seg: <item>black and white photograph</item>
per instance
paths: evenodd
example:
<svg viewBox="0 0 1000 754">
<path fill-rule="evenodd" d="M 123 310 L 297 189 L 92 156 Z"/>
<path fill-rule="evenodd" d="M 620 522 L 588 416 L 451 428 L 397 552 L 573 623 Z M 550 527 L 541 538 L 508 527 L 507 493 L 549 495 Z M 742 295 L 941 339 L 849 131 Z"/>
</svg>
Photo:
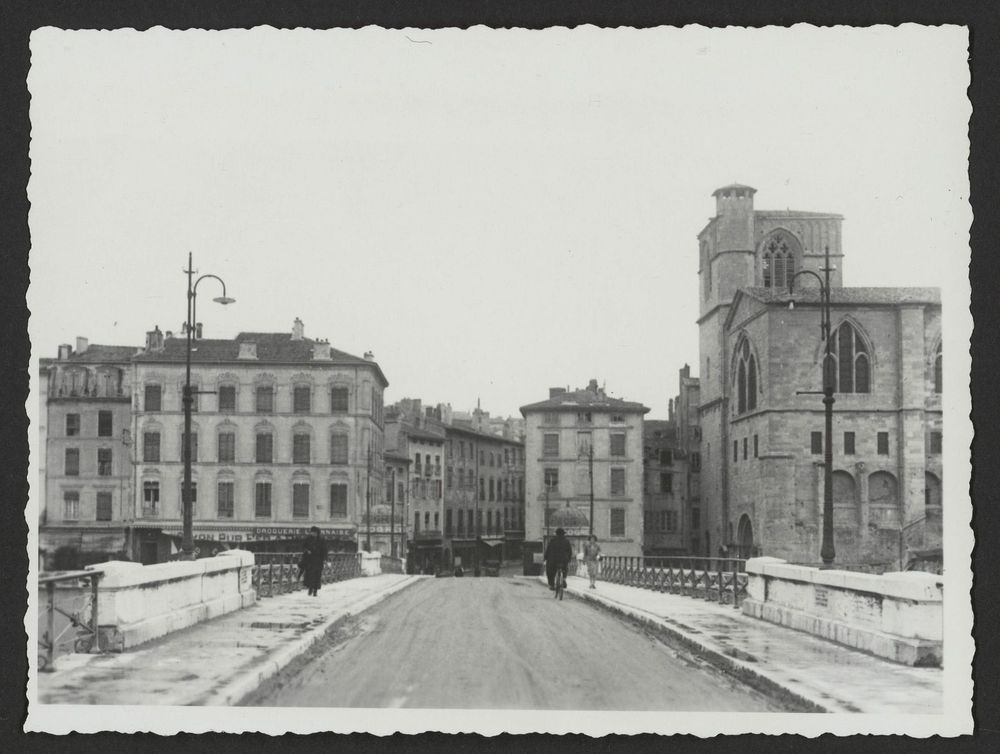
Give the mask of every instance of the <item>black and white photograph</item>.
<svg viewBox="0 0 1000 754">
<path fill-rule="evenodd" d="M 27 731 L 529 733 L 635 734 L 872 733 L 955 736 L 972 732 L 970 334 L 969 29 L 960 25 L 781 27 L 278 29 L 36 29 L 30 33 L 30 345 Z"/>
</svg>

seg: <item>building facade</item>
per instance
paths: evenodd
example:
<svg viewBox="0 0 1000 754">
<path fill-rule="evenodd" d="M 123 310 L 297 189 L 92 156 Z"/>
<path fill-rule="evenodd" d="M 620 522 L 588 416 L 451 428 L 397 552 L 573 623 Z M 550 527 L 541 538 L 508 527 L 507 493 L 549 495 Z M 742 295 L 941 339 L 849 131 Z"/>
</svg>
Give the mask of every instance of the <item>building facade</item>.
<svg viewBox="0 0 1000 754">
<path fill-rule="evenodd" d="M 699 234 L 701 313 L 699 318 L 701 366 L 699 416 L 702 468 L 700 497 L 706 552 L 717 546 L 742 557 L 760 553 L 808 563 L 818 562 L 821 541 L 824 473 L 824 407 L 820 396 L 825 345 L 820 332 L 821 298 L 817 279 L 803 269 L 821 275 L 827 248 L 831 265 L 831 371 L 835 386 L 833 434 L 834 537 L 838 563 L 898 567 L 905 550 L 940 546 L 941 464 L 941 310 L 939 289 L 843 287 L 842 217 L 832 213 L 754 210 L 754 188 L 734 184 L 715 191 L 716 215 Z"/>
<path fill-rule="evenodd" d="M 504 436 L 502 427 L 497 428 L 498 434 L 484 433 L 468 427 L 454 424 L 446 427 L 445 536 L 455 565 L 460 565 L 465 569 L 487 560 L 520 560 L 524 535 L 524 446 L 522 442 Z"/>
<path fill-rule="evenodd" d="M 525 445 L 525 547 L 532 553 L 540 553 L 551 535 L 548 519 L 555 510 L 571 507 L 584 516 L 589 524 L 587 531 L 572 532 L 578 548 L 591 527 L 606 555 L 642 555 L 643 535 L 643 417 L 650 410 L 640 403 L 610 397 L 592 379 L 587 387 L 573 391 L 551 387 L 548 399 L 521 407 L 526 426 Z"/>
<path fill-rule="evenodd" d="M 669 420 L 646 420 L 643 425 L 644 438 L 643 469 L 644 526 L 643 551 L 645 555 L 660 556 L 688 554 L 690 522 L 686 511 L 687 492 L 686 455 L 680 447 L 676 423 L 672 415 Z M 669 412 L 673 415 L 673 401 Z"/>
<path fill-rule="evenodd" d="M 199 555 L 237 546 L 256 551 L 296 550 L 312 526 L 317 526 L 334 550 L 352 551 L 362 546 L 362 522 L 368 503 L 382 500 L 383 464 L 382 394 L 388 383 L 371 355 L 361 358 L 333 349 L 327 341 L 306 339 L 301 321 L 296 320 L 291 333 L 241 333 L 233 340 L 197 338 L 193 340 L 191 380 L 195 390 L 192 426 L 192 514 L 194 541 Z M 186 339 L 162 334 L 157 328 L 147 334 L 146 348 L 132 358 L 132 417 L 135 438 L 134 505 L 129 518 L 135 538 L 132 556 L 143 563 L 164 561 L 176 552 L 182 527 L 183 425 L 182 393 L 185 380 Z"/>
<path fill-rule="evenodd" d="M 683 511 L 682 518 L 687 536 L 688 554 L 699 556 L 708 556 L 712 554 L 706 547 L 707 537 L 704 536 L 700 487 L 702 463 L 701 454 L 701 429 L 699 421 L 700 386 L 698 377 L 691 377 L 690 365 L 686 364 L 679 371 L 679 392 L 672 405 L 671 416 L 676 419 L 677 443 L 685 461 L 680 473 L 683 474 L 687 500 L 682 500 Z"/>
<path fill-rule="evenodd" d="M 129 523 L 132 497 L 132 472 L 131 359 L 139 347 L 90 345 L 86 338 L 78 338 L 75 347 L 60 344 L 57 358 L 39 360 L 40 407 L 41 505 L 39 547 L 45 569 L 65 570 L 127 553 L 131 547 Z"/>
</svg>

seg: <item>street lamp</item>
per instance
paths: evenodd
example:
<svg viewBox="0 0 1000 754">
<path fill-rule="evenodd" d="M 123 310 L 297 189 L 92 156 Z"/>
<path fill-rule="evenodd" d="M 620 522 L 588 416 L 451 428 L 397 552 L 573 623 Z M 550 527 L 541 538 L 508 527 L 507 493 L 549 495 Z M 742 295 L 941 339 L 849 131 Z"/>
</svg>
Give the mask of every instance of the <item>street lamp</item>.
<svg viewBox="0 0 1000 754">
<path fill-rule="evenodd" d="M 823 521 L 821 553 L 824 568 L 831 568 L 835 557 L 833 530 L 832 440 L 832 415 L 834 401 L 833 367 L 831 333 L 830 286 L 830 273 L 833 269 L 829 262 L 829 247 L 825 246 L 823 277 L 811 270 L 801 270 L 793 275 L 789 281 L 789 293 L 792 293 L 794 279 L 803 274 L 815 277 L 819 284 L 821 297 L 821 335 L 825 341 L 825 352 L 822 373 L 823 391 L 799 391 L 799 394 L 822 394 L 825 411 L 824 479 Z M 789 308 L 794 309 L 794 301 L 789 301 Z"/>
<path fill-rule="evenodd" d="M 366 551 L 371 553 L 371 501 L 370 486 L 372 466 L 372 450 L 371 441 L 369 444 L 367 454 L 366 485 L 366 519 L 367 523 L 366 530 Z"/>
<path fill-rule="evenodd" d="M 594 455 L 593 442 L 590 442 L 584 451 L 579 454 L 579 456 L 588 458 L 589 484 L 589 527 L 588 542 L 590 536 L 593 536 L 594 530 L 594 486 L 593 471 Z"/>
<path fill-rule="evenodd" d="M 191 386 L 191 373 L 192 335 L 196 321 L 196 290 L 199 283 L 206 278 L 213 278 L 222 285 L 222 295 L 212 300 L 223 305 L 234 303 L 235 299 L 228 297 L 224 281 L 216 275 L 209 274 L 201 275 L 197 280 L 193 280 L 194 270 L 190 251 L 188 267 L 185 271 L 188 277 L 187 294 L 187 319 L 185 325 L 186 339 L 185 382 L 182 399 L 184 415 L 184 440 L 183 447 L 184 475 L 182 493 L 183 528 L 182 533 L 182 560 L 194 560 L 194 549 L 192 527 L 191 475 L 192 468 L 191 449 L 191 417 L 194 391 Z"/>
<path fill-rule="evenodd" d="M 124 477 L 120 476 L 119 483 L 119 501 L 122 511 L 122 516 L 126 526 L 126 553 L 128 558 L 132 559 L 133 545 L 134 498 L 134 485 L 132 485 L 128 498 L 133 504 L 127 505 L 124 493 L 125 484 Z M 129 428 L 125 427 L 121 432 L 120 440 L 124 448 L 129 461 L 129 476 L 131 481 L 133 463 L 131 455 L 132 436 Z"/>
</svg>

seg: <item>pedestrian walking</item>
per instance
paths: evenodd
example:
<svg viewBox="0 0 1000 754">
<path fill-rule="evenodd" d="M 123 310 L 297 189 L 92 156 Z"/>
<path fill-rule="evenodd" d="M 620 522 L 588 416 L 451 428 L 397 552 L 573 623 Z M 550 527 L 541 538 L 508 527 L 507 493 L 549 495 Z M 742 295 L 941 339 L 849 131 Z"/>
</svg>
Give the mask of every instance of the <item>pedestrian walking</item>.
<svg viewBox="0 0 1000 754">
<path fill-rule="evenodd" d="M 584 547 L 583 555 L 587 568 L 591 589 L 596 589 L 596 580 L 599 562 L 601 555 L 601 549 L 597 541 L 597 536 L 592 534 Z"/>
<path fill-rule="evenodd" d="M 316 596 L 321 585 L 322 573 L 327 554 L 327 547 L 321 536 L 319 528 L 314 526 L 310 530 L 310 537 L 306 540 L 299 566 L 305 586 L 310 596 Z"/>
</svg>

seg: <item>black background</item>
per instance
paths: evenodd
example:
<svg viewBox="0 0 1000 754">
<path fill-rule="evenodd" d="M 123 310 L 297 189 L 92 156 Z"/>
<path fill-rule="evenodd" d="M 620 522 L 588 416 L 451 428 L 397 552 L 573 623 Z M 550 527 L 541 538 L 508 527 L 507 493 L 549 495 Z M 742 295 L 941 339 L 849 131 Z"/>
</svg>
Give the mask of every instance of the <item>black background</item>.
<svg viewBox="0 0 1000 754">
<path fill-rule="evenodd" d="M 998 218 L 998 146 L 1000 11 L 996 0 L 864 2 L 850 0 L 725 2 L 678 0 L 671 2 L 397 2 L 373 0 L 348 2 L 282 1 L 197 2 L 0 0 L 0 301 L 0 484 L 0 653 L 0 747 L 13 751 L 167 750 L 180 746 L 186 751 L 255 750 L 278 745 L 287 751 L 337 750 L 438 752 L 442 750 L 511 751 L 609 751 L 627 747 L 634 752 L 670 749 L 722 752 L 821 750 L 871 748 L 925 752 L 945 750 L 1000 750 L 1000 675 L 998 671 L 998 562 L 996 548 L 1000 502 L 997 453 L 1000 424 L 996 401 L 998 350 L 996 299 L 1000 281 Z M 23 619 L 27 603 L 24 505 L 28 495 L 26 403 L 29 377 L 26 295 L 30 265 L 26 186 L 29 175 L 28 37 L 33 28 L 50 25 L 62 28 L 247 28 L 255 26 L 331 28 L 369 26 L 434 28 L 472 26 L 540 28 L 591 24 L 601 27 L 701 24 L 708 26 L 784 26 L 801 22 L 819 25 L 958 24 L 970 27 L 971 102 L 971 200 L 973 208 L 971 284 L 974 319 L 972 392 L 974 425 L 972 494 L 977 545 L 973 555 L 977 653 L 974 666 L 976 735 L 957 739 L 854 738 L 736 737 L 703 740 L 695 738 L 549 736 L 497 737 L 423 735 L 413 737 L 333 736 L 284 736 L 280 742 L 261 735 L 154 736 L 113 734 L 56 736 L 23 733 L 27 668 Z"/>
</svg>

